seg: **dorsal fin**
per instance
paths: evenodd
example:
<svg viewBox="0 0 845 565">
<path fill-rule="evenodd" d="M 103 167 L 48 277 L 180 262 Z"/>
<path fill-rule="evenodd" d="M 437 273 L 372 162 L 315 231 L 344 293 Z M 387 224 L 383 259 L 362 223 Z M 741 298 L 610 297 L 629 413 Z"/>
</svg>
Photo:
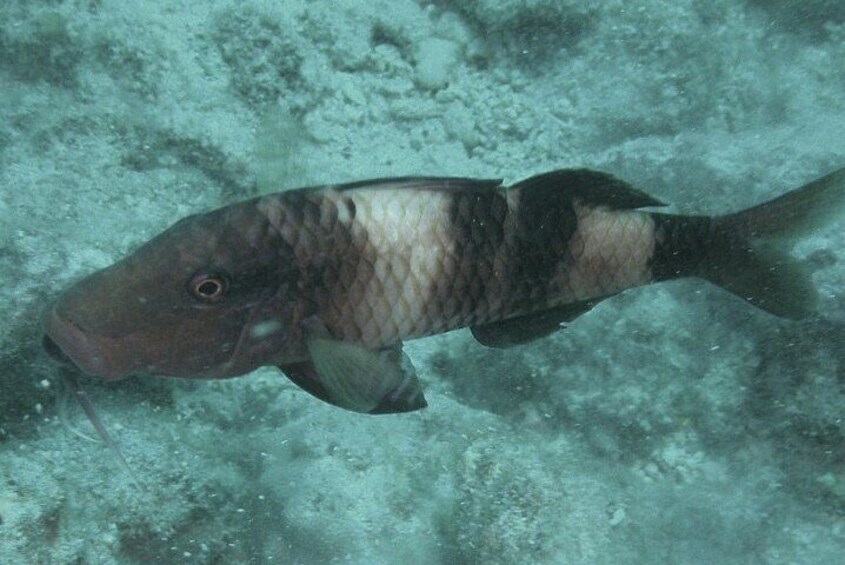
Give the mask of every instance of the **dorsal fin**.
<svg viewBox="0 0 845 565">
<path fill-rule="evenodd" d="M 662 202 L 656 199 L 609 174 L 587 169 L 562 169 L 529 177 L 508 188 L 547 192 L 551 199 L 577 199 L 588 205 L 597 206 L 605 206 L 611 209 L 632 209 L 644 207 L 666 206 Z"/>
</svg>

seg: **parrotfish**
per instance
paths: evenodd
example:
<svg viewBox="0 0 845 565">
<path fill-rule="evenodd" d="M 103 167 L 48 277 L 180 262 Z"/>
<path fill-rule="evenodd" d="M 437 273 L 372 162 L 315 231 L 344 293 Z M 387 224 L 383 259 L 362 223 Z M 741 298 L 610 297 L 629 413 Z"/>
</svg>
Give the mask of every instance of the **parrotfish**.
<svg viewBox="0 0 845 565">
<path fill-rule="evenodd" d="M 506 186 L 499 180 L 429 177 L 402 177 L 306 188 L 265 195 L 183 219 L 117 263 L 78 282 L 62 294 L 44 315 L 45 348 L 85 373 L 109 381 L 140 374 L 205 379 L 235 377 L 271 364 L 311 395 L 348 410 L 372 414 L 414 411 L 427 405 L 411 360 L 402 352 L 403 341 L 466 327 L 483 346 L 507 347 L 551 335 L 605 299 L 630 288 L 681 277 L 697 277 L 714 283 L 754 306 L 776 316 L 800 320 L 813 314 L 816 293 L 808 274 L 788 252 L 795 240 L 842 216 L 845 199 L 845 167 L 772 200 L 740 212 L 713 216 L 688 216 L 645 210 L 663 206 L 662 202 L 608 174 L 585 169 L 556 170 Z"/>
</svg>

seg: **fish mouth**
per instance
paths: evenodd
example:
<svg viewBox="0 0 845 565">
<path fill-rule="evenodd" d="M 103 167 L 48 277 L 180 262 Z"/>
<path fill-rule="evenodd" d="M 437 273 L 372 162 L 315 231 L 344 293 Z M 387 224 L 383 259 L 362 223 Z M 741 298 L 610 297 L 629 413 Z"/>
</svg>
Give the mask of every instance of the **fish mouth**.
<svg viewBox="0 0 845 565">
<path fill-rule="evenodd" d="M 117 380 L 127 376 L 122 372 L 114 369 L 106 357 L 102 349 L 98 347 L 80 327 L 71 321 L 61 318 L 55 309 L 51 309 L 44 319 L 45 333 L 42 340 L 42 345 L 50 357 L 62 364 L 74 366 L 86 374 L 106 380 Z"/>
</svg>

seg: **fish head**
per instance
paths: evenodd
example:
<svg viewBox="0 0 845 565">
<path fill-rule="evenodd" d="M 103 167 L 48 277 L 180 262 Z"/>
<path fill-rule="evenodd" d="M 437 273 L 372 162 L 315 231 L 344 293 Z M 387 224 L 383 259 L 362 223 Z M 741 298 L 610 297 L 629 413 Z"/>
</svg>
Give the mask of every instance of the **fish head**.
<svg viewBox="0 0 845 565">
<path fill-rule="evenodd" d="M 88 276 L 65 291 L 44 315 L 45 347 L 55 357 L 69 361 L 86 374 L 112 381 L 138 373 L 193 378 L 223 378 L 243 374 L 269 362 L 286 347 L 293 308 L 288 291 L 296 283 L 291 254 L 266 220 L 248 202 L 183 219 L 114 265 Z"/>
</svg>

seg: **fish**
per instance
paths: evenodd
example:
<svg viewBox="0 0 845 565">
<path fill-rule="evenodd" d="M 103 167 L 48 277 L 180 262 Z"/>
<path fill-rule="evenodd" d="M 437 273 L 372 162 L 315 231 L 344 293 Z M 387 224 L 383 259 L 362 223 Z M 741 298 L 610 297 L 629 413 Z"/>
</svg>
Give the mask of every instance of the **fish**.
<svg viewBox="0 0 845 565">
<path fill-rule="evenodd" d="M 555 334 L 602 301 L 628 289 L 678 278 L 703 278 L 772 316 L 796 320 L 814 315 L 817 294 L 806 268 L 789 253 L 795 241 L 844 216 L 845 167 L 770 200 L 739 212 L 717 215 L 678 215 L 659 210 L 666 204 L 608 173 L 578 167 L 539 174 L 507 186 L 502 180 L 455 177 L 400 177 L 309 187 L 260 196 L 182 219 L 116 263 L 71 285 L 45 310 L 43 321 L 45 349 L 90 376 L 112 382 L 135 374 L 210 380 L 242 376 L 262 366 L 276 366 L 295 384 L 318 399 L 355 413 L 380 414 L 412 412 L 427 406 L 422 384 L 402 344 L 406 341 L 467 327 L 485 347 L 508 348 Z"/>
</svg>

